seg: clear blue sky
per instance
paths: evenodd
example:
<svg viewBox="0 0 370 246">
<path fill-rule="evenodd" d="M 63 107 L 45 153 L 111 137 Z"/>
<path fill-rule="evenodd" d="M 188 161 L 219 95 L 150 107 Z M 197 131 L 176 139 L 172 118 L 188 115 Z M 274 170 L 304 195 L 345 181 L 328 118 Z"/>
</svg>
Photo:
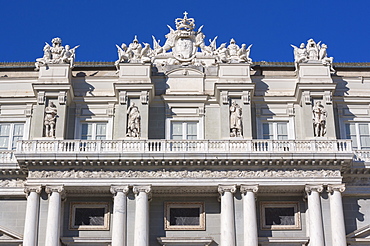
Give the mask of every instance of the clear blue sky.
<svg viewBox="0 0 370 246">
<path fill-rule="evenodd" d="M 189 13 L 188 18 L 194 18 L 197 27 L 204 25 L 203 32 L 206 36 L 206 40 L 218 36 L 217 46 L 234 38 L 239 46 L 243 43 L 252 44 L 251 57 L 254 61 L 293 61 L 293 51 L 289 44 L 298 45 L 311 37 L 328 45 L 328 55 L 333 56 L 335 62 L 370 62 L 370 0 L 248 0 L 209 1 L 195 0 L 172 1 L 164 0 L 154 1 L 140 0 L 73 0 L 51 1 L 29 0 L 0 0 L 1 11 L 0 62 L 20 62 L 32 61 L 43 55 L 42 49 L 45 41 L 50 43 L 51 39 L 57 36 L 61 37 L 64 45 L 81 45 L 77 51 L 77 61 L 113 61 L 117 59 L 117 54 L 115 44 L 130 43 L 136 34 L 140 42 L 152 43 L 151 34 L 161 41 L 162 46 L 168 31 L 167 24 L 174 26 L 174 18 L 183 17 L 184 10 Z"/>
</svg>

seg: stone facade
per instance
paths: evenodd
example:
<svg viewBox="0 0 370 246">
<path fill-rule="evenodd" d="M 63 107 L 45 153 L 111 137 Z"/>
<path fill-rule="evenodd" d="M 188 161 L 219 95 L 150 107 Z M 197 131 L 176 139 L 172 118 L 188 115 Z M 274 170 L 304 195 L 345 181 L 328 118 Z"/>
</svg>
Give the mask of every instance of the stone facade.
<svg viewBox="0 0 370 246">
<path fill-rule="evenodd" d="M 370 70 L 366 64 L 333 64 L 333 58 L 327 56 L 327 46 L 311 39 L 299 47 L 294 46 L 294 63 L 251 62 L 250 53 L 253 45 L 238 45 L 235 40 L 217 46 L 217 37 L 206 42 L 202 26 L 196 30 L 195 20 L 184 13 L 183 18 L 177 18 L 163 45 L 153 36 L 153 48 L 147 43 L 141 44 L 136 36 L 130 44 L 117 45 L 119 59 L 115 62 L 101 63 L 75 63 L 76 47 L 62 46 L 60 37 L 44 47 L 44 57 L 36 59 L 36 70 L 33 64 L 0 64 L 0 245 L 50 246 L 67 245 L 112 246 L 185 245 L 233 246 L 298 245 L 323 246 L 370 245 L 370 97 Z"/>
</svg>

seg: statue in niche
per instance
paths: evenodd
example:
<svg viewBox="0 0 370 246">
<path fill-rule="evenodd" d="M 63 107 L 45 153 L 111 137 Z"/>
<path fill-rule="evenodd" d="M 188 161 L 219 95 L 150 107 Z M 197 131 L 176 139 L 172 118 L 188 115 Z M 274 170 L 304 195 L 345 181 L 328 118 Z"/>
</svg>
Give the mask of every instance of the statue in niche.
<svg viewBox="0 0 370 246">
<path fill-rule="evenodd" d="M 130 107 L 128 109 L 127 113 L 128 117 L 127 124 L 127 132 L 126 136 L 128 137 L 132 137 L 137 138 L 135 137 L 140 137 L 140 126 L 141 118 L 139 110 L 135 103 L 131 103 Z"/>
<path fill-rule="evenodd" d="M 242 137 L 242 108 L 234 101 L 233 101 L 230 107 L 230 137 Z"/>
<path fill-rule="evenodd" d="M 313 106 L 313 115 L 314 133 L 315 137 L 324 137 L 326 133 L 326 122 L 327 112 L 321 102 L 322 101 L 317 101 L 315 104 L 314 108 Z"/>
<path fill-rule="evenodd" d="M 57 109 L 54 103 L 50 101 L 47 107 L 46 108 L 45 106 L 44 128 L 45 126 L 45 137 L 55 137 L 55 129 L 57 113 Z"/>
<path fill-rule="evenodd" d="M 43 49 L 45 55 L 41 58 L 37 58 L 36 61 L 35 66 L 35 70 L 38 71 L 39 70 L 41 66 L 46 66 L 49 64 L 70 64 L 70 67 L 73 68 L 75 59 L 75 50 L 80 46 L 78 45 L 71 49 L 69 45 L 66 45 L 64 48 L 62 45 L 62 40 L 58 37 L 52 39 L 52 46 L 45 42 L 45 45 Z"/>
</svg>

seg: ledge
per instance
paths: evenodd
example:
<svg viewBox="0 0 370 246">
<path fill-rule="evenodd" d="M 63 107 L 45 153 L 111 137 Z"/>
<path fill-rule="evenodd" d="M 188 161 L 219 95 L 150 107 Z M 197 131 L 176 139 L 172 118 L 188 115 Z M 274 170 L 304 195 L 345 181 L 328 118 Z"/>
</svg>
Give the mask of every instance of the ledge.
<svg viewBox="0 0 370 246">
<path fill-rule="evenodd" d="M 183 246 L 187 245 L 192 246 L 206 246 L 210 245 L 213 241 L 213 238 L 205 237 L 159 237 L 157 239 L 160 244 L 164 246 Z"/>
</svg>

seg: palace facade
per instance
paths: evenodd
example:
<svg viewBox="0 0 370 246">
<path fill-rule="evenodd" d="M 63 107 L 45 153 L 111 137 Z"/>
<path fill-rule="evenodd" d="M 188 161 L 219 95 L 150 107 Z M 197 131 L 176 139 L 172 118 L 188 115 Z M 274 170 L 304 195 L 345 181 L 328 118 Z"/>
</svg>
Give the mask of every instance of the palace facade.
<svg viewBox="0 0 370 246">
<path fill-rule="evenodd" d="M 297 47 L 293 45 L 294 63 L 252 62 L 250 55 L 252 45 L 238 45 L 233 38 L 228 44 L 216 45 L 217 37 L 205 43 L 202 27 L 196 30 L 194 19 L 185 15 L 175 20 L 175 28 L 170 27 L 163 47 L 153 36 L 153 48 L 147 43 L 140 43 L 137 36 L 129 45 L 117 45 L 118 58 L 117 62 L 74 62 L 78 47 L 62 46 L 61 38 L 54 38 L 51 45 L 45 44 L 43 57 L 37 59 L 35 63 L 0 63 L 0 245 L 49 246 L 158 246 L 268 246 L 327 246 L 370 245 L 370 66 L 366 64 L 333 64 L 333 58 L 327 55 L 327 46 L 311 39 Z"/>
</svg>

